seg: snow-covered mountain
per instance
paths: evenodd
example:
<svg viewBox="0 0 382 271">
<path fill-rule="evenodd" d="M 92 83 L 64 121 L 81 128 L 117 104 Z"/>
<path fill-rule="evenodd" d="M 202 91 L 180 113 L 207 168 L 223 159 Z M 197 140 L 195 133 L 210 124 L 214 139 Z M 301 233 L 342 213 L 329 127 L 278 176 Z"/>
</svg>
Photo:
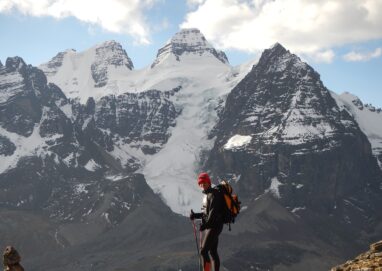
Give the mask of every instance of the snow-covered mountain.
<svg viewBox="0 0 382 271">
<path fill-rule="evenodd" d="M 251 67 L 252 63 L 234 68 L 229 65 L 224 53 L 218 51 L 211 47 L 198 29 L 188 29 L 178 32 L 164 47 L 158 51 L 158 56 L 151 66 L 138 70 L 130 70 L 124 66 L 117 71 L 110 62 L 104 62 L 107 72 L 106 84 L 96 89 L 90 77 L 92 66 L 102 56 L 95 56 L 94 51 L 99 50 L 106 55 L 113 55 L 112 47 L 97 46 L 82 53 L 64 57 L 63 63 L 70 63 L 62 67 L 55 65 L 55 76 L 47 72 L 48 81 L 57 84 L 71 98 L 77 98 L 84 102 L 92 96 L 98 104 L 108 95 L 122 95 L 127 92 L 140 93 L 149 89 L 168 91 L 175 89 L 181 90 L 174 93 L 169 99 L 179 113 L 173 126 L 169 131 L 170 135 L 168 141 L 158 153 L 151 155 L 143 155 L 137 148 L 138 144 L 128 144 L 121 141 L 115 142 L 115 149 L 121 159 L 128 154 L 138 156 L 142 166 L 139 171 L 144 173 L 149 184 L 156 192 L 161 194 L 166 203 L 175 211 L 181 213 L 188 213 L 191 208 L 200 209 L 200 193 L 195 184 L 195 180 L 200 160 L 199 154 L 204 150 L 211 148 L 212 141 L 208 139 L 208 132 L 212 127 L 217 119 L 216 108 L 220 106 L 231 88 L 241 80 Z M 67 91 L 70 87 L 61 82 L 77 82 L 73 85 L 82 91 L 79 92 Z M 69 70 L 75 60 L 77 69 Z M 47 63 L 39 67 L 46 71 Z M 111 128 L 104 124 L 101 128 L 106 129 Z M 80 83 L 77 78 L 82 78 Z M 127 58 L 126 53 L 122 57 Z M 55 63 L 54 59 L 49 62 Z M 114 44 L 114 47 L 121 47 Z"/>
<path fill-rule="evenodd" d="M 57 267 L 57 262 L 48 260 L 46 270 L 85 270 L 93 267 L 97 270 L 111 269 L 105 264 L 112 261 L 115 268 L 142 269 L 134 260 L 145 256 L 145 269 L 173 270 L 172 257 L 177 257 L 181 270 L 195 270 L 188 243 L 195 245 L 184 229 L 187 225 L 185 218 L 171 213 L 165 203 L 176 213 L 187 214 L 191 208 L 198 210 L 201 204 L 201 194 L 195 182 L 198 171 L 205 170 L 213 174 L 215 182 L 223 177 L 231 180 L 243 203 L 243 214 L 239 218 L 235 234 L 224 237 L 231 241 L 224 253 L 228 256 L 223 264 L 230 270 L 269 269 L 277 265 L 293 266 L 293 270 L 307 270 L 302 263 L 320 262 L 320 271 L 331 257 L 320 251 L 337 251 L 338 246 L 352 254 L 357 244 L 380 234 L 381 218 L 376 210 L 381 202 L 382 180 L 376 157 L 381 158 L 380 110 L 364 104 L 350 94 L 336 95 L 326 89 L 317 72 L 279 44 L 265 51 L 260 58 L 236 67 L 230 66 L 225 55 L 211 46 L 198 29 L 185 29 L 176 34 L 158 52 L 157 57 L 150 66 L 136 70 L 122 46 L 114 41 L 102 43 L 82 52 L 71 50 L 60 53 L 38 69 L 26 64 L 20 57 L 8 58 L 5 65 L 0 64 L 0 205 L 7 213 L 10 209 L 18 227 L 25 227 L 17 218 L 20 213 L 29 215 L 36 225 L 44 222 L 49 230 L 35 237 L 44 240 L 53 251 L 67 251 L 65 267 Z M 268 248 L 270 238 L 278 252 L 276 259 Z M 75 255 L 93 254 L 74 263 L 69 260 Z M 253 255 L 263 255 L 264 262 L 253 262 Z M 145 250 L 127 249 L 128 241 Z M 157 257 L 157 249 L 169 252 L 162 258 Z M 355 241 L 348 238 L 355 232 L 359 238 Z M 92 251 L 83 252 L 83 246 L 92 247 Z M 126 250 L 131 257 L 120 257 Z"/>
<path fill-rule="evenodd" d="M 88 97 L 101 97 L 111 93 L 117 93 L 120 87 L 118 83 L 119 79 L 129 75 L 133 68 L 133 64 L 126 52 L 119 43 L 112 41 L 107 41 L 91 48 L 84 52 L 78 53 L 74 50 L 69 50 L 59 53 L 50 61 L 39 66 L 44 72 L 48 78 L 48 81 L 54 83 L 62 89 L 68 98 L 81 98 L 82 102 L 86 102 Z M 124 85 L 122 87 L 129 87 Z"/>
</svg>

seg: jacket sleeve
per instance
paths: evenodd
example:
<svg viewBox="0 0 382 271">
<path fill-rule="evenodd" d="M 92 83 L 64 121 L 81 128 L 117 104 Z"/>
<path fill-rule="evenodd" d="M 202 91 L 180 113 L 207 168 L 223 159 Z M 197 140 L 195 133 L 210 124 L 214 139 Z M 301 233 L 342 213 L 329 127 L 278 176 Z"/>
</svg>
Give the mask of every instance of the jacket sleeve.
<svg viewBox="0 0 382 271">
<path fill-rule="evenodd" d="M 204 222 L 206 228 L 212 228 L 217 226 L 222 223 L 222 202 L 223 204 L 222 198 L 219 193 L 214 192 L 216 193 L 211 193 L 211 195 L 209 205 L 209 209 L 208 216 L 205 221 L 205 224 Z"/>
</svg>

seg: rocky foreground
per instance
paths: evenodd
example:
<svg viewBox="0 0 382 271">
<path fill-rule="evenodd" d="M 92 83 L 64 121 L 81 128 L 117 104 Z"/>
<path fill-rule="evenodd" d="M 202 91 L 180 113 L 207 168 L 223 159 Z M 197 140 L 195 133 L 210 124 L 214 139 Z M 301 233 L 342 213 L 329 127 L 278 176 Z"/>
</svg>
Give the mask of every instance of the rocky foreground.
<svg viewBox="0 0 382 271">
<path fill-rule="evenodd" d="M 354 260 L 350 260 L 343 264 L 339 266 L 332 268 L 331 271 L 382 271 L 382 240 L 378 242 L 370 245 L 370 250 L 357 256 Z"/>
</svg>

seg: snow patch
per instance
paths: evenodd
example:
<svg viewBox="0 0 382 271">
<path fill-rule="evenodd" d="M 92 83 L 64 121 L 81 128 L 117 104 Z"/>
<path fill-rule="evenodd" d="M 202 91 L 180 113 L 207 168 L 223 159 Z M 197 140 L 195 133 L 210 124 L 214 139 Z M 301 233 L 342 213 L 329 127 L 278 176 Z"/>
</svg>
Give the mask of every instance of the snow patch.
<svg viewBox="0 0 382 271">
<path fill-rule="evenodd" d="M 81 193 L 87 194 L 88 192 L 88 190 L 86 188 L 87 184 L 78 184 L 74 186 L 74 192 L 76 195 L 83 194 Z"/>
<path fill-rule="evenodd" d="M 59 107 L 61 110 L 66 116 L 68 118 L 72 120 L 74 119 L 72 109 L 72 105 L 69 103 Z"/>
<path fill-rule="evenodd" d="M 17 71 L 10 73 L 8 73 L 4 76 L 3 74 L 0 78 L 0 103 L 3 103 L 7 101 L 11 98 L 20 93 L 25 91 L 24 89 L 25 83 L 24 85 L 24 80 L 21 74 Z"/>
<path fill-rule="evenodd" d="M 102 213 L 101 216 L 105 218 L 106 221 L 110 224 L 112 224 L 109 218 L 109 213 L 105 212 L 106 213 Z"/>
<path fill-rule="evenodd" d="M 86 118 L 82 126 L 82 131 L 84 131 L 87 127 L 90 122 L 93 118 L 92 117 L 88 117 L 87 120 Z"/>
<path fill-rule="evenodd" d="M 295 207 L 291 212 L 297 216 L 299 216 L 297 214 L 298 212 L 306 210 L 306 207 L 304 206 L 302 207 Z"/>
<path fill-rule="evenodd" d="M 283 185 L 278 179 L 277 177 L 273 177 L 271 180 L 271 182 L 270 187 L 264 192 L 269 192 L 271 193 L 278 198 L 281 198 L 279 190 L 279 188 L 282 184 Z"/>
<path fill-rule="evenodd" d="M 93 171 L 93 172 L 102 167 L 92 159 L 90 159 L 84 167 L 89 171 Z"/>
<path fill-rule="evenodd" d="M 67 167 L 71 167 L 73 165 L 74 167 L 78 167 L 77 153 L 71 152 L 73 153 L 71 153 L 63 159 L 62 160 Z"/>
<path fill-rule="evenodd" d="M 224 145 L 224 149 L 229 150 L 239 148 L 244 146 L 250 143 L 252 138 L 252 136 L 246 136 L 238 135 L 234 135 L 234 136 L 230 138 L 226 144 Z"/>
<path fill-rule="evenodd" d="M 109 175 L 105 177 L 105 179 L 110 181 L 115 182 L 123 179 L 127 177 L 128 176 L 126 176 L 122 174 L 118 174 L 116 175 Z"/>
<path fill-rule="evenodd" d="M 41 157 L 43 156 L 52 154 L 52 152 L 48 151 L 49 146 L 45 143 L 48 141 L 53 141 L 58 139 L 63 136 L 57 134 L 49 137 L 41 138 L 39 130 L 39 124 L 36 124 L 31 135 L 29 137 L 25 137 L 16 133 L 9 132 L 0 126 L 0 134 L 8 138 L 16 147 L 14 152 L 11 156 L 0 155 L 1 162 L 0 165 L 0 174 L 12 168 L 16 167 L 18 162 L 21 157 L 32 156 L 37 156 Z"/>
<path fill-rule="evenodd" d="M 109 154 L 119 161 L 122 167 L 127 167 L 133 163 L 137 163 L 139 162 L 144 163 L 146 159 L 146 155 L 142 152 L 140 148 L 136 148 L 126 143 L 121 139 L 120 139 L 114 143 L 114 147 L 112 151 L 108 152 Z"/>
</svg>

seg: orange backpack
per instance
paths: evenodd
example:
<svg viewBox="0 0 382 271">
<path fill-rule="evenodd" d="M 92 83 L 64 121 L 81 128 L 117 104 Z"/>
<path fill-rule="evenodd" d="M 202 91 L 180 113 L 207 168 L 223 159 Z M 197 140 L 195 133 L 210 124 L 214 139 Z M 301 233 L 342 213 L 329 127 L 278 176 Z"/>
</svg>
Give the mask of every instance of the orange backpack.
<svg viewBox="0 0 382 271">
<path fill-rule="evenodd" d="M 236 194 L 232 194 L 233 190 L 231 185 L 226 181 L 223 181 L 215 187 L 221 194 L 223 196 L 225 203 L 225 207 L 227 208 L 224 208 L 223 221 L 225 224 L 229 224 L 229 230 L 231 230 L 230 225 L 230 224 L 235 222 L 235 218 L 236 218 L 240 211 L 240 206 L 241 202 L 238 200 L 238 196 Z"/>
</svg>

